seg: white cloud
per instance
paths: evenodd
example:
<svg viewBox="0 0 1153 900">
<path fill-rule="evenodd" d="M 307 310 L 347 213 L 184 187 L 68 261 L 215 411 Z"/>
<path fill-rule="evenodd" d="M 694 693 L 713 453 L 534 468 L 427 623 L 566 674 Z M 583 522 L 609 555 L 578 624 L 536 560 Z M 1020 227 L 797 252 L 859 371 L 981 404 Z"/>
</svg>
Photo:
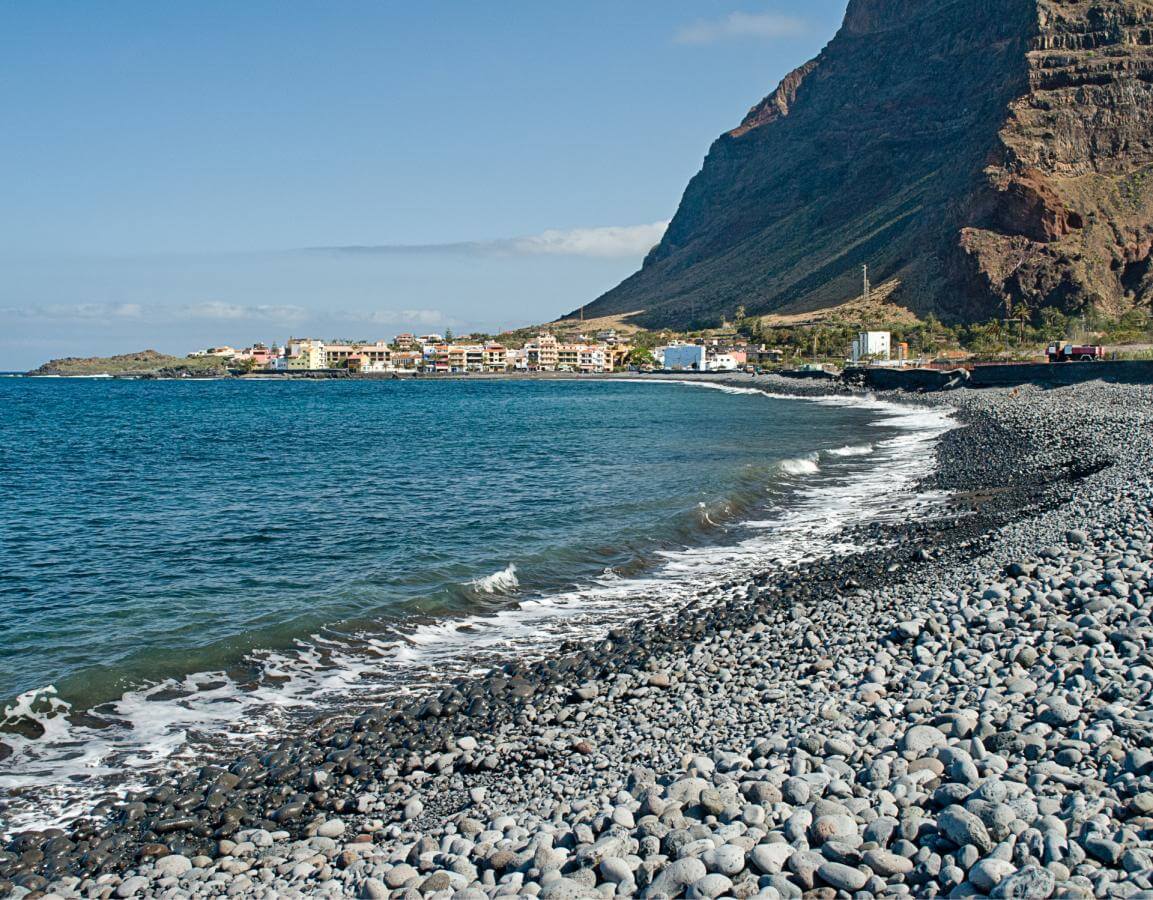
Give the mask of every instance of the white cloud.
<svg viewBox="0 0 1153 900">
<path fill-rule="evenodd" d="M 442 311 L 434 309 L 422 309 L 388 310 L 373 310 L 363 314 L 351 314 L 347 317 L 355 320 L 386 325 L 409 325 L 434 326 L 450 324 L 451 320 Z"/>
<path fill-rule="evenodd" d="M 12 316 L 20 318 L 66 321 L 108 321 L 130 319 L 151 322 L 164 322 L 191 319 L 224 320 L 253 320 L 289 323 L 308 317 L 309 311 L 300 306 L 263 304 L 251 305 L 231 304 L 215 301 L 178 306 L 160 305 L 146 307 L 135 303 L 102 303 L 56 304 L 0 308 L 0 315 Z"/>
<path fill-rule="evenodd" d="M 300 306 L 267 304 L 245 305 L 210 301 L 201 303 L 170 308 L 159 307 L 158 312 L 167 312 L 177 318 L 185 318 L 223 320 L 258 320 L 282 322 L 290 322 L 302 320 L 310 315 L 309 311 Z"/>
<path fill-rule="evenodd" d="M 749 13 L 737 11 L 718 19 L 697 21 L 679 29 L 674 38 L 677 44 L 709 44 L 732 39 L 770 39 L 792 36 L 804 33 L 806 29 L 804 22 L 796 17 L 771 12 L 759 13 Z"/>
<path fill-rule="evenodd" d="M 520 237 L 436 244 L 412 245 L 371 245 L 318 248 L 314 250 L 353 254 L 370 254 L 393 255 L 435 253 L 530 256 L 543 255 L 560 255 L 599 258 L 617 258 L 642 257 L 659 242 L 668 226 L 668 220 L 654 223 L 629 226 L 613 226 L 567 229 L 549 229 L 538 234 Z"/>
<path fill-rule="evenodd" d="M 54 304 L 1 308 L 0 313 L 19 318 L 65 320 L 88 320 L 141 318 L 144 310 L 139 304 L 125 303 L 112 304 L 104 303 L 82 303 L 80 304 Z"/>
<path fill-rule="evenodd" d="M 613 226 L 564 230 L 556 229 L 547 230 L 537 235 L 515 239 L 508 242 L 512 251 L 527 254 L 566 255 L 596 257 L 622 257 L 643 256 L 658 243 L 668 227 L 668 220 L 654 223 L 632 226 Z"/>
</svg>

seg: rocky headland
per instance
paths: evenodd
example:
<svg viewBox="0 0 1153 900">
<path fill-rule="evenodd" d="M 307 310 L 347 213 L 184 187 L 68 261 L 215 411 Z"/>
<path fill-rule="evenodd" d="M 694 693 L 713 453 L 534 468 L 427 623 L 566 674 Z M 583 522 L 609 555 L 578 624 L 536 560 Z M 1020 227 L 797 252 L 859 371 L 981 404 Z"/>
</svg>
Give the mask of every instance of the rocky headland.
<svg viewBox="0 0 1153 900">
<path fill-rule="evenodd" d="M 941 438 L 936 473 L 924 487 L 951 493 L 909 522 L 871 524 L 851 536 L 861 552 L 753 577 L 659 622 L 618 629 L 539 664 L 518 663 L 318 730 L 223 766 L 208 766 L 101 808 L 66 830 L 18 835 L 0 854 L 0 895 L 73 897 L 766 897 L 1126 897 L 1153 887 L 1153 388 L 1096 383 L 1069 388 L 962 391 L 918 401 L 951 405 L 963 426 Z M 776 391 L 816 389 L 773 378 L 740 381 Z"/>
<path fill-rule="evenodd" d="M 166 377 L 219 376 L 228 375 L 226 362 L 219 357 L 179 357 L 163 354 L 155 350 L 144 350 L 136 352 L 104 357 L 67 357 L 50 360 L 27 374 L 35 376 L 103 376 Z"/>
</svg>

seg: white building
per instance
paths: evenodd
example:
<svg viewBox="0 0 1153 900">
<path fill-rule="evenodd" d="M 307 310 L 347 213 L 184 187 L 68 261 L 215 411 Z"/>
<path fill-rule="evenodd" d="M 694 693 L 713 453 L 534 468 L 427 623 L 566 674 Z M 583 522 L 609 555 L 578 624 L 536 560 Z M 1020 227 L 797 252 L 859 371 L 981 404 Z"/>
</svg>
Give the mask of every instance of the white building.
<svg viewBox="0 0 1153 900">
<path fill-rule="evenodd" d="M 725 353 L 720 353 L 715 355 L 708 361 L 708 367 L 710 371 L 735 371 L 742 367 L 742 362 L 731 354 Z"/>
<path fill-rule="evenodd" d="M 231 359 L 236 357 L 238 353 L 237 349 L 227 346 L 212 347 L 202 350 L 195 351 L 187 355 L 191 358 L 216 357 L 226 359 Z"/>
<path fill-rule="evenodd" d="M 853 364 L 866 360 L 874 360 L 889 361 L 891 357 L 891 336 L 889 331 L 870 331 L 866 332 L 860 332 L 851 345 L 851 357 Z"/>
<path fill-rule="evenodd" d="M 679 345 L 664 347 L 664 369 L 691 369 L 702 373 L 706 367 L 706 350 L 698 343 L 677 343 Z"/>
<path fill-rule="evenodd" d="M 663 353 L 663 368 L 667 370 L 685 370 L 706 371 L 706 349 L 703 345 L 689 344 L 679 344 L 666 346 Z"/>
</svg>

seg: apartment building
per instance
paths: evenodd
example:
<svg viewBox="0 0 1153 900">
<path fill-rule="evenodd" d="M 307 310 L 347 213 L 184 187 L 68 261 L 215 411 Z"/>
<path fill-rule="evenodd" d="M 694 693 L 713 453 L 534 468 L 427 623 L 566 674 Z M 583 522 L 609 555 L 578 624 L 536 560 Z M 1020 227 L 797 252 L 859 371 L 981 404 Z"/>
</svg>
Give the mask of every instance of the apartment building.
<svg viewBox="0 0 1153 900">
<path fill-rule="evenodd" d="M 483 354 L 483 369 L 487 372 L 505 372 L 509 368 L 508 355 L 508 349 L 498 344 L 489 344 L 484 347 Z"/>
<path fill-rule="evenodd" d="M 372 345 L 358 345 L 355 352 L 347 359 L 346 365 L 351 372 L 360 373 L 381 373 L 393 371 L 393 352 L 387 343 L 379 341 Z"/>
<path fill-rule="evenodd" d="M 556 370 L 559 362 L 559 344 L 555 336 L 550 334 L 541 334 L 533 341 L 527 343 L 524 348 L 526 352 L 526 366 L 529 370 L 544 371 Z"/>
<path fill-rule="evenodd" d="M 345 367 L 348 359 L 359 351 L 357 346 L 349 344 L 324 344 L 324 361 L 323 368 L 328 368 L 332 369 Z"/>
<path fill-rule="evenodd" d="M 308 338 L 304 339 L 293 339 L 289 340 L 286 346 L 286 368 L 294 370 L 311 370 L 322 369 L 326 367 L 325 343 L 321 340 Z"/>
<path fill-rule="evenodd" d="M 422 369 L 423 357 L 424 359 L 422 350 L 399 350 L 392 353 L 392 366 L 395 371 L 416 371 Z"/>
<path fill-rule="evenodd" d="M 454 344 L 449 346 L 448 353 L 448 366 L 450 372 L 479 372 L 484 371 L 485 357 L 485 346 L 477 344 L 461 345 Z"/>
</svg>

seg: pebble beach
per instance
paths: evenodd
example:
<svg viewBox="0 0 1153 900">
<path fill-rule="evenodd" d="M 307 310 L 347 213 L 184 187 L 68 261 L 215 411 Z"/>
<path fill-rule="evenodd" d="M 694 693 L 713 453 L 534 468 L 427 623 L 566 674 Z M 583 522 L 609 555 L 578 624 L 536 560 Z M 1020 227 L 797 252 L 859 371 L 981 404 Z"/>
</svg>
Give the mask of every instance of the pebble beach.
<svg viewBox="0 0 1153 900">
<path fill-rule="evenodd" d="M 939 439 L 936 470 L 922 489 L 949 497 L 908 522 L 873 522 L 848 536 L 861 552 L 755 576 L 688 605 L 666 621 L 614 628 L 592 643 L 571 643 L 542 663 L 510 663 L 484 677 L 457 681 L 437 693 L 332 723 L 224 766 L 208 766 L 102 806 L 67 828 L 18 834 L 0 850 L 0 897 L 361 897 L 365 898 L 608 897 L 1131 897 L 1153 888 L 1153 387 L 1091 383 L 1071 387 L 964 390 L 901 400 L 949 407 L 961 426 Z M 738 383 L 780 393 L 826 389 L 762 376 Z"/>
</svg>

